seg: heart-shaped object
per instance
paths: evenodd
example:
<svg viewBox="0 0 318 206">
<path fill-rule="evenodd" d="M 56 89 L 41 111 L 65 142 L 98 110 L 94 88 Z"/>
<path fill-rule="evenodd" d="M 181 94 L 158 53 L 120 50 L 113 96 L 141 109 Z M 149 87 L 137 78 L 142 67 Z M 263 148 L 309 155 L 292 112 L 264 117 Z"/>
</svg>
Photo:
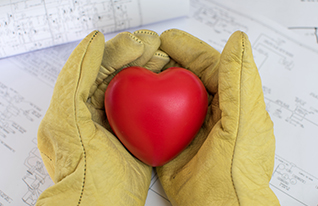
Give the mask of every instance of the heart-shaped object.
<svg viewBox="0 0 318 206">
<path fill-rule="evenodd" d="M 208 105 L 208 100 L 207 93 L 204 86 L 198 77 L 191 72 L 185 69 L 177 67 L 170 68 L 158 74 L 144 68 L 135 66 L 126 68 L 121 71 L 112 79 L 107 88 L 105 94 L 105 104 L 106 114 L 111 127 L 119 139 L 128 150 L 136 157 L 145 163 L 152 166 L 161 166 L 176 157 L 193 139 L 199 130 L 205 118 Z"/>
</svg>

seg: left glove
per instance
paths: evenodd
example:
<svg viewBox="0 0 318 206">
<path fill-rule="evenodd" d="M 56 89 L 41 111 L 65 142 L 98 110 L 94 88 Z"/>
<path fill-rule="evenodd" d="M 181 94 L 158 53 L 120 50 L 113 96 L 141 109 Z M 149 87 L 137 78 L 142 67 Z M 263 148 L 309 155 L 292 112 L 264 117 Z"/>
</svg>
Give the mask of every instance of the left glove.
<svg viewBox="0 0 318 206">
<path fill-rule="evenodd" d="M 123 32 L 105 43 L 103 34 L 97 31 L 92 32 L 78 45 L 69 58 L 59 75 L 55 86 L 53 96 L 48 110 L 40 125 L 38 132 L 38 147 L 47 170 L 55 185 L 44 191 L 40 196 L 36 205 L 40 206 L 45 205 L 59 206 L 80 205 L 130 205 L 144 205 L 150 184 L 152 168 L 139 161 L 130 154 L 113 134 L 107 121 L 104 106 L 104 93 L 108 84 L 112 78 L 121 68 L 131 65 L 142 66 L 154 71 L 159 71 L 170 59 L 162 52 L 158 51 L 160 40 L 158 35 L 154 32 L 146 30 L 141 30 L 133 33 Z"/>
</svg>

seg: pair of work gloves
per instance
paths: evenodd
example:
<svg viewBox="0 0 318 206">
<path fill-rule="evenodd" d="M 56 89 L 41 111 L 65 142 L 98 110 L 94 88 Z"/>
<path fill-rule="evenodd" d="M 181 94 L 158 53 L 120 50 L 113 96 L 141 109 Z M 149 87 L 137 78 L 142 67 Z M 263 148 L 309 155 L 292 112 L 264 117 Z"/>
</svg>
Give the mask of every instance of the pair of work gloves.
<svg viewBox="0 0 318 206">
<path fill-rule="evenodd" d="M 261 82 L 257 68 L 254 62 L 250 43 L 247 36 L 242 32 L 235 32 L 229 39 L 221 54 L 203 41 L 183 31 L 172 29 L 164 32 L 160 35 L 148 30 L 140 30 L 133 33 L 123 32 L 105 43 L 103 34 L 97 31 L 92 32 L 78 45 L 59 74 L 49 108 L 39 127 L 38 134 L 38 146 L 47 170 L 55 185 L 45 190 L 40 196 L 37 202 L 37 206 L 58 205 L 111 205 L 140 206 L 145 204 L 151 178 L 152 168 L 137 159 L 130 154 L 112 132 L 106 117 L 104 106 L 104 93 L 110 80 L 123 68 L 134 65 L 144 67 L 155 72 L 159 72 L 171 66 L 178 66 L 188 69 L 198 76 L 205 86 L 210 101 L 206 118 L 198 134 L 188 147 L 174 159 L 166 164 L 156 168 L 158 176 L 168 198 L 173 206 L 246 205 L 280 205 L 269 186 L 274 164 L 275 140 L 273 133 L 273 124 L 265 108 Z"/>
</svg>

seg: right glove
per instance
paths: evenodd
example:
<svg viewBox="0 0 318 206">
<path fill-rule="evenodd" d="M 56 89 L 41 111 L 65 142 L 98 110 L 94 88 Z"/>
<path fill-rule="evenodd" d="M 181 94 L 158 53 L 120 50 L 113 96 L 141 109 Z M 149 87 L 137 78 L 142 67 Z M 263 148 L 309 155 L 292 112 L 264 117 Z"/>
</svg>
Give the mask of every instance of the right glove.
<svg viewBox="0 0 318 206">
<path fill-rule="evenodd" d="M 194 140 L 181 154 L 167 164 L 157 168 L 157 173 L 164 189 L 173 206 L 219 206 L 223 205 L 244 206 L 255 206 L 261 205 L 268 206 L 279 205 L 277 198 L 270 188 L 269 183 L 273 172 L 275 148 L 275 140 L 273 132 L 273 124 L 265 109 L 265 105 L 261 82 L 257 68 L 254 62 L 251 46 L 247 36 L 242 32 L 235 32 L 228 41 L 221 54 L 204 42 L 183 31 L 172 29 L 161 34 L 161 44 L 160 48 L 172 58 L 166 67 L 173 66 L 180 66 L 193 72 L 201 79 L 209 95 L 210 102 L 208 112 L 204 124 Z"/>
</svg>

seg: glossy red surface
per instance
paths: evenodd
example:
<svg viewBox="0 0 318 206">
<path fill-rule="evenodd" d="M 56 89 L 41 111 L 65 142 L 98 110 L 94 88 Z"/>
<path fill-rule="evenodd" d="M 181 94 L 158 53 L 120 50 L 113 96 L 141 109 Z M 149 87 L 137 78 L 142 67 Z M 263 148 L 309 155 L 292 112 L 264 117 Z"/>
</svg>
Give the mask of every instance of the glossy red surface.
<svg viewBox="0 0 318 206">
<path fill-rule="evenodd" d="M 105 95 L 105 107 L 108 120 L 113 130 L 119 139 L 128 150 L 136 157 L 145 163 L 152 166 L 160 166 L 166 163 L 178 155 L 193 139 L 204 121 L 208 105 L 207 93 L 204 86 L 198 77 L 191 72 L 185 69 L 176 67 L 170 68 L 158 74 L 141 67 L 130 67 L 122 70 L 114 77 L 108 86 Z"/>
</svg>

